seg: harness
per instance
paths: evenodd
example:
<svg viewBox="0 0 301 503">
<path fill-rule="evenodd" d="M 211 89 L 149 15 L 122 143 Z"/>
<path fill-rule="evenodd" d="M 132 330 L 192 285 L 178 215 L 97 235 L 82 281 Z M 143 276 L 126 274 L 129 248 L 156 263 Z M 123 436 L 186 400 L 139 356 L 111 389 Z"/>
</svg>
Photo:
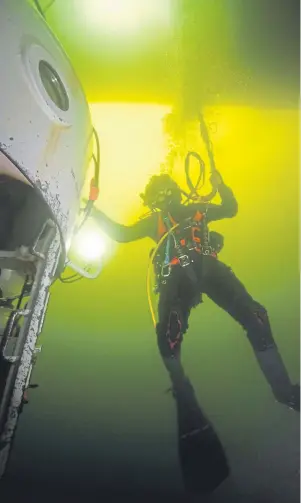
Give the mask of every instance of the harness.
<svg viewBox="0 0 301 503">
<path fill-rule="evenodd" d="M 186 268 L 191 280 L 196 281 L 195 275 L 189 266 L 192 261 L 190 252 L 194 251 L 201 255 L 210 255 L 216 258 L 217 254 L 209 242 L 209 234 L 206 219 L 206 212 L 202 213 L 198 210 L 194 216 L 187 219 L 182 223 L 174 231 L 169 233 L 166 242 L 163 264 L 161 256 L 156 259 L 155 266 L 157 277 L 166 278 L 170 275 L 172 268 L 177 265 Z M 157 242 L 177 223 L 170 214 L 164 217 L 160 213 L 158 217 Z M 171 247 L 173 241 L 175 253 L 171 257 Z M 191 277 L 193 273 L 194 278 Z"/>
</svg>

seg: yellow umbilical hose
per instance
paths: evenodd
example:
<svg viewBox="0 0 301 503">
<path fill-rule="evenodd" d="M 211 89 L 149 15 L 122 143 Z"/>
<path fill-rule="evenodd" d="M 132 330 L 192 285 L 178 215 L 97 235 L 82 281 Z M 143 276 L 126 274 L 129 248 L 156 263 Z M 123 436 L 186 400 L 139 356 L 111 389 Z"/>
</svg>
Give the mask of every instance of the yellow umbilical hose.
<svg viewBox="0 0 301 503">
<path fill-rule="evenodd" d="M 149 307 L 152 318 L 153 323 L 155 328 L 157 323 L 155 314 L 151 298 L 151 272 L 153 264 L 153 260 L 157 253 L 159 249 L 165 240 L 179 225 L 179 223 L 177 223 L 162 236 L 152 254 L 149 260 L 147 274 L 147 294 Z"/>
</svg>

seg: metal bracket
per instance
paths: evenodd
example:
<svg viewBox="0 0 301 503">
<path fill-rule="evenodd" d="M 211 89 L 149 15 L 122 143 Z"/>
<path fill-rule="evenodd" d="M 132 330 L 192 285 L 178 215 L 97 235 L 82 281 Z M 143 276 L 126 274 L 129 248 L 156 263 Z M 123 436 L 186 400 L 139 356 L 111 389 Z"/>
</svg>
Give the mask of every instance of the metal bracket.
<svg viewBox="0 0 301 503">
<path fill-rule="evenodd" d="M 14 363 L 20 359 L 21 355 L 21 354 L 16 356 L 8 355 L 5 353 L 8 342 L 11 337 L 12 332 L 16 319 L 16 318 L 20 318 L 22 316 L 27 316 L 29 315 L 31 311 L 27 309 L 23 310 L 16 310 L 11 313 L 10 317 L 3 336 L 1 343 L 1 353 L 4 360 L 10 363 Z"/>
<path fill-rule="evenodd" d="M 88 279 L 95 279 L 99 276 L 101 272 L 103 267 L 102 263 L 99 264 L 96 270 L 93 274 L 88 272 L 88 271 L 81 267 L 75 264 L 69 260 L 68 259 L 64 267 L 69 267 L 80 275 Z"/>
<path fill-rule="evenodd" d="M 55 228 L 55 224 L 52 219 L 48 219 L 43 225 L 33 245 L 30 249 L 31 254 L 40 259 L 45 260 L 45 254 L 37 251 L 36 248 L 39 242 L 42 235 L 47 227 L 54 228 Z"/>
</svg>

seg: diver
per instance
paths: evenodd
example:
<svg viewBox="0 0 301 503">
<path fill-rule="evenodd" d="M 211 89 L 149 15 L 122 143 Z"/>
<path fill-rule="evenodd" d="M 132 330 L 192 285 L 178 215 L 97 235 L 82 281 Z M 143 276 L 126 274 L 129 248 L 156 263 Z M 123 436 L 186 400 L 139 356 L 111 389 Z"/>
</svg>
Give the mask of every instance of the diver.
<svg viewBox="0 0 301 503">
<path fill-rule="evenodd" d="M 238 204 L 232 191 L 224 182 L 219 172 L 215 171 L 211 176 L 212 186 L 216 188 L 221 198 L 221 204 L 194 202 L 184 205 L 182 201 L 182 190 L 168 174 L 153 175 L 141 196 L 145 205 L 151 210 L 150 215 L 129 226 L 124 226 L 113 221 L 100 210 L 94 209 L 94 215 L 103 231 L 115 241 L 124 243 L 148 237 L 159 243 L 163 236 L 164 243 L 155 250 L 153 258 L 157 280 L 158 304 L 157 342 L 160 354 L 171 379 L 174 396 L 181 392 L 182 387 L 191 391 L 190 404 L 196 403 L 193 394 L 193 389 L 184 372 L 181 362 L 181 344 L 188 327 L 189 316 L 192 309 L 202 302 L 202 295 L 205 294 L 234 318 L 245 330 L 259 365 L 277 401 L 296 411 L 300 410 L 299 384 L 292 384 L 272 334 L 268 314 L 265 308 L 252 297 L 230 268 L 218 259 L 218 254 L 223 245 L 223 239 L 221 235 L 209 232 L 208 224 L 213 221 L 234 217 L 238 210 Z"/>
</svg>

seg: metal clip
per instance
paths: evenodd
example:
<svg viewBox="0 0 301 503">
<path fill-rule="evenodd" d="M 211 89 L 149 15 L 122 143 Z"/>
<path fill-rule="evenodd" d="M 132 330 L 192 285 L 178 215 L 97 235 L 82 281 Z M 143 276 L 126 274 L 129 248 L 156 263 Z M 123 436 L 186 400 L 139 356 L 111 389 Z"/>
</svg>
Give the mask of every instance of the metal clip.
<svg viewBox="0 0 301 503">
<path fill-rule="evenodd" d="M 164 277 L 169 277 L 171 271 L 171 267 L 170 264 L 165 264 L 167 265 L 163 265 L 161 269 L 161 275 Z"/>
<path fill-rule="evenodd" d="M 211 255 L 213 251 L 212 247 L 210 246 L 203 246 L 202 249 L 202 254 L 208 256 L 206 255 Z"/>
<path fill-rule="evenodd" d="M 191 262 L 189 256 L 187 255 L 182 255 L 178 257 L 179 261 L 181 267 L 185 267 L 189 265 L 190 265 Z"/>
</svg>

